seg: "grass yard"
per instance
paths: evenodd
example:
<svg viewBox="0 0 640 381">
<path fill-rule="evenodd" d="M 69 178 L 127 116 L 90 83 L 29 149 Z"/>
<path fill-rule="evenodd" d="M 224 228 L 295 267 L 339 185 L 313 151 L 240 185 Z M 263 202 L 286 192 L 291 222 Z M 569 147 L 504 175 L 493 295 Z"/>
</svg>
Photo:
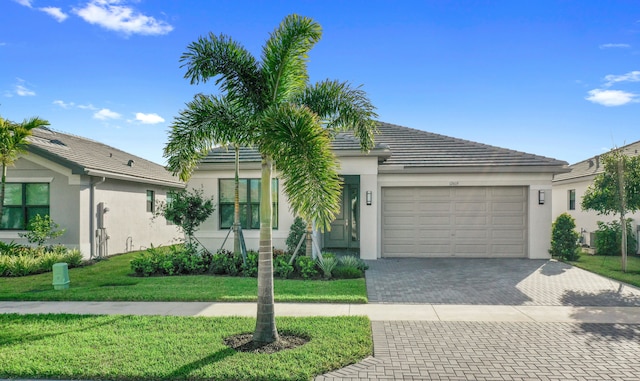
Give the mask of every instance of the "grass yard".
<svg viewBox="0 0 640 381">
<path fill-rule="evenodd" d="M 89 266 L 69 270 L 70 286 L 69 290 L 57 291 L 53 290 L 51 273 L 14 278 L 0 278 L 0 300 L 47 301 L 196 301 L 241 302 L 257 301 L 257 278 L 251 278 L 202 275 L 192 276 L 153 277 L 145 278 L 131 276 L 130 262 L 138 253 L 129 253 L 116 256 Z M 326 281 L 310 281 L 274 279 L 275 300 L 281 302 L 312 302 L 367 303 L 365 280 L 361 278 Z"/>
<path fill-rule="evenodd" d="M 582 254 L 578 261 L 570 262 L 571 264 L 584 269 L 604 276 L 613 279 L 627 283 L 635 286 L 640 287 L 640 256 L 628 256 L 627 267 L 627 272 L 625 273 L 621 271 L 621 256 L 605 256 Z"/>
<path fill-rule="evenodd" d="M 314 376 L 355 363 L 373 353 L 369 319 L 362 317 L 314 318 L 276 318 L 280 333 L 300 335 L 309 338 L 309 342 L 300 347 L 271 354 L 239 353 L 223 344 L 223 339 L 231 335 L 254 332 L 255 320 L 247 318 L 230 318 L 60 315 L 0 315 L 0 378 L 106 379 L 119 380 L 311 380 Z"/>
</svg>

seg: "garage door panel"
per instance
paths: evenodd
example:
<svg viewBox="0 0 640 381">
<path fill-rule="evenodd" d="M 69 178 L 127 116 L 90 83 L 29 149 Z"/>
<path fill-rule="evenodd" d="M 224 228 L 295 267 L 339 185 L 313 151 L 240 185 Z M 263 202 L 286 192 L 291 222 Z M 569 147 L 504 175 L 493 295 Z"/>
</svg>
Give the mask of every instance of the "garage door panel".
<svg viewBox="0 0 640 381">
<path fill-rule="evenodd" d="M 396 188 L 382 188 L 382 235 L 383 257 L 444 257 L 448 256 L 471 257 L 526 257 L 527 243 L 527 202 L 528 192 L 526 187 L 418 187 Z"/>
<path fill-rule="evenodd" d="M 503 226 L 514 226 L 523 227 L 527 224 L 523 216 L 515 216 L 499 215 L 497 216 L 493 216 L 491 221 L 492 225 L 500 227 Z"/>
<path fill-rule="evenodd" d="M 446 226 L 447 230 L 451 222 L 452 215 L 430 215 L 428 216 L 419 216 L 416 220 L 418 226 L 431 226 L 435 228 L 438 226 Z"/>
<path fill-rule="evenodd" d="M 485 229 L 456 229 L 454 235 L 457 240 L 463 239 L 485 239 L 489 237 L 489 232 Z"/>
<path fill-rule="evenodd" d="M 454 205 L 456 213 L 457 212 L 486 212 L 487 208 L 487 203 L 485 202 L 456 202 Z"/>
</svg>

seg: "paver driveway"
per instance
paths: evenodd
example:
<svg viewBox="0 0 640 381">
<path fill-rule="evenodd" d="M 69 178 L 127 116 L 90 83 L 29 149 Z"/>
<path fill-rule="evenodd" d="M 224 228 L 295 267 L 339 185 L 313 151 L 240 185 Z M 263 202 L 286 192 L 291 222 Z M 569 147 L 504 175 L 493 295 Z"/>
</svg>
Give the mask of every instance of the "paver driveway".
<svg viewBox="0 0 640 381">
<path fill-rule="evenodd" d="M 557 261 L 517 259 L 434 258 L 430 259 L 404 258 L 402 259 L 383 259 L 368 262 L 369 268 L 366 273 L 368 297 L 371 303 L 406 303 L 449 304 L 517 305 L 572 306 L 640 306 L 640 290 Z M 604 260 L 619 260 L 616 258 L 607 258 Z"/>
<path fill-rule="evenodd" d="M 462 321 L 373 321 L 374 356 L 354 365 L 317 377 L 317 381 L 334 380 L 469 380 L 486 381 L 495 380 L 640 380 L 640 362 L 634 360 L 640 350 L 640 312 L 637 324 L 551 323 L 529 322 Z M 410 259 L 371 260 L 367 274 L 367 287 L 370 303 L 406 304 L 416 303 L 439 304 L 560 306 L 640 306 L 640 290 L 607 279 L 556 261 L 505 259 Z"/>
</svg>

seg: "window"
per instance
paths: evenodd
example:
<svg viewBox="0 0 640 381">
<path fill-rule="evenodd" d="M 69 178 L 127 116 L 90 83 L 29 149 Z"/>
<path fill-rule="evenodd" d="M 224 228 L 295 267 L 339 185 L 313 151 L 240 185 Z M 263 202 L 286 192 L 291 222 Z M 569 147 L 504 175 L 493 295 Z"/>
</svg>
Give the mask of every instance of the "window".
<svg viewBox="0 0 640 381">
<path fill-rule="evenodd" d="M 260 215 L 259 211 L 260 199 L 260 179 L 239 179 L 239 186 L 240 216 L 240 222 L 243 229 L 260 229 Z M 234 219 L 234 179 L 219 179 L 219 205 L 220 229 L 227 229 L 232 227 Z M 272 225 L 274 229 L 278 229 L 278 180 L 273 178 L 271 186 L 273 207 Z"/>
<path fill-rule="evenodd" d="M 49 183 L 7 183 L 5 189 L 4 206 L 2 220 L 0 223 L 0 228 L 10 230 L 24 230 L 28 224 L 29 220 L 37 215 L 45 216 L 50 214 L 50 208 Z"/>
<path fill-rule="evenodd" d="M 171 205 L 171 204 L 174 200 L 175 195 L 174 192 L 169 191 L 168 193 L 167 191 L 165 205 L 167 206 Z M 173 222 L 167 219 L 166 220 L 166 224 L 169 225 L 175 225 Z"/>
<path fill-rule="evenodd" d="M 155 198 L 154 191 L 150 190 L 147 190 L 146 195 L 146 211 L 149 212 L 154 213 L 155 211 Z"/>
<path fill-rule="evenodd" d="M 572 189 L 568 191 L 568 209 L 571 210 L 575 210 L 575 204 L 576 198 L 575 189 Z"/>
</svg>

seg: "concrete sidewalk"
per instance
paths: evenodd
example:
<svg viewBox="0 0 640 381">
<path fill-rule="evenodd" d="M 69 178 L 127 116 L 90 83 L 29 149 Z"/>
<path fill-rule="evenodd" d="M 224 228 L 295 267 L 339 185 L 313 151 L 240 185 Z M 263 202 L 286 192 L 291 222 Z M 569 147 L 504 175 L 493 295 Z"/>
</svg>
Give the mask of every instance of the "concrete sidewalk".
<svg viewBox="0 0 640 381">
<path fill-rule="evenodd" d="M 522 306 L 419 304 L 386 304 L 378 303 L 362 304 L 276 303 L 276 316 L 367 316 L 373 321 L 436 321 L 453 322 L 457 321 L 480 322 L 603 323 L 637 324 L 640 320 L 640 307 L 586 307 L 564 306 Z M 0 313 L 38 314 L 43 313 L 96 314 L 172 315 L 177 316 L 243 316 L 254 317 L 256 313 L 256 303 L 166 302 L 9 302 L 0 302 Z"/>
</svg>

